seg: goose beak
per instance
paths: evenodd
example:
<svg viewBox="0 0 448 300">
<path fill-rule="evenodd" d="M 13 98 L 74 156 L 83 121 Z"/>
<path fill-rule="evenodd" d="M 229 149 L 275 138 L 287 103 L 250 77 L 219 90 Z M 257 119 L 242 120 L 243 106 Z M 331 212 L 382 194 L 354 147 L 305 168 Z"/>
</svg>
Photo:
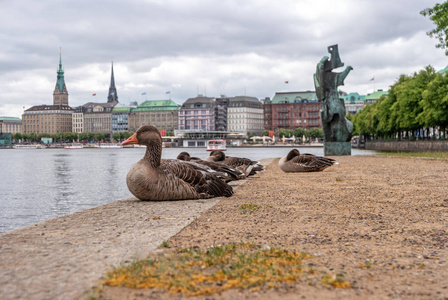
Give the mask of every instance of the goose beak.
<svg viewBox="0 0 448 300">
<path fill-rule="evenodd" d="M 122 141 L 122 145 L 125 145 L 138 144 L 137 134 L 135 132 L 133 135 L 123 142 Z"/>
</svg>

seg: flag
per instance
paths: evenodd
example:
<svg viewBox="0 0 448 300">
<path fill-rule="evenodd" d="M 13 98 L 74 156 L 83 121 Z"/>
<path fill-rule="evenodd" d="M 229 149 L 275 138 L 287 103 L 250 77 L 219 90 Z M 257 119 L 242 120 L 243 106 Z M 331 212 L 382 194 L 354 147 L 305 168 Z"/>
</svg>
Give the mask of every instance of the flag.
<svg viewBox="0 0 448 300">
<path fill-rule="evenodd" d="M 374 81 L 374 77 L 373 77 L 368 81 Z"/>
<path fill-rule="evenodd" d="M 92 96 L 96 96 L 96 93 L 93 93 Z"/>
<path fill-rule="evenodd" d="M 167 91 L 166 94 L 170 94 L 170 91 Z"/>
<path fill-rule="evenodd" d="M 166 136 L 166 130 L 159 130 L 160 135 L 162 136 Z"/>
<path fill-rule="evenodd" d="M 268 134 L 269 137 L 273 138 L 274 132 L 273 131 L 269 131 Z"/>
<path fill-rule="evenodd" d="M 146 92 L 142 93 L 140 94 L 142 95 L 146 95 Z"/>
<path fill-rule="evenodd" d="M 290 81 L 285 81 L 285 84 L 288 84 L 289 82 Z"/>
</svg>

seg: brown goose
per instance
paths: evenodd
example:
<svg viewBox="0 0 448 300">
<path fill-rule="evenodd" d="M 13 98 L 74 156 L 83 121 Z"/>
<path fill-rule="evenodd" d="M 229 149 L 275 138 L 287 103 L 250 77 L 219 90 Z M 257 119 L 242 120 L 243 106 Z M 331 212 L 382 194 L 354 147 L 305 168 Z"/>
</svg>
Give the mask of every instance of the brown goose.
<svg viewBox="0 0 448 300">
<path fill-rule="evenodd" d="M 204 161 L 209 161 L 220 162 L 246 174 L 248 176 L 256 174 L 256 171 L 262 171 L 264 167 L 256 161 L 254 161 L 248 158 L 234 157 L 226 156 L 223 151 L 219 150 L 214 150 L 210 152 L 209 158 L 208 156 Z"/>
<path fill-rule="evenodd" d="M 177 157 L 178 160 L 187 161 L 192 161 L 201 165 L 203 165 L 214 170 L 218 172 L 222 172 L 228 175 L 228 179 L 226 179 L 227 182 L 233 180 L 238 180 L 246 178 L 245 174 L 239 171 L 232 168 L 231 167 L 219 162 L 209 161 L 205 161 L 197 157 L 191 157 L 188 152 L 181 152 Z"/>
<path fill-rule="evenodd" d="M 299 150 L 293 149 L 284 157 L 279 160 L 279 167 L 285 172 L 310 172 L 321 171 L 331 166 L 337 162 L 333 159 L 325 157 L 316 156 L 312 154 L 300 154 Z"/>
<path fill-rule="evenodd" d="M 121 144 L 123 145 L 136 144 L 145 145 L 147 149 L 143 158 L 133 165 L 128 172 L 126 180 L 128 188 L 133 195 L 141 200 L 170 200 L 207 198 L 223 196 L 227 197 L 233 195 L 233 188 L 220 179 L 213 173 L 209 172 L 205 167 L 176 160 L 171 160 L 161 159 L 162 147 L 162 140 L 159 131 L 156 127 L 150 125 L 146 125 L 139 128 L 135 134 Z"/>
</svg>

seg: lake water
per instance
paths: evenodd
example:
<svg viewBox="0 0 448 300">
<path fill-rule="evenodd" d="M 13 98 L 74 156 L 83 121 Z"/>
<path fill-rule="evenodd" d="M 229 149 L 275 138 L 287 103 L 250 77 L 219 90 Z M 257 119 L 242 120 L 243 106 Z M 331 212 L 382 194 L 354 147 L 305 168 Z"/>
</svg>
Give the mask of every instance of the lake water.
<svg viewBox="0 0 448 300">
<path fill-rule="evenodd" d="M 119 149 L 5 149 L 0 151 L 0 232 L 8 231 L 63 215 L 105 204 L 121 199 L 131 197 L 126 185 L 125 179 L 130 166 L 142 157 L 146 148 L 125 148 Z M 286 147 L 250 147 L 246 148 L 229 148 L 225 153 L 231 156 L 247 157 L 256 160 L 268 158 L 285 156 L 292 148 Z M 187 151 L 192 156 L 203 158 L 207 157 L 209 153 L 203 148 L 164 148 L 161 158 L 176 158 L 181 151 Z M 317 147 L 295 147 L 303 153 L 310 153 L 323 156 L 323 148 Z M 366 155 L 378 153 L 374 151 L 352 149 L 352 155 Z"/>
</svg>

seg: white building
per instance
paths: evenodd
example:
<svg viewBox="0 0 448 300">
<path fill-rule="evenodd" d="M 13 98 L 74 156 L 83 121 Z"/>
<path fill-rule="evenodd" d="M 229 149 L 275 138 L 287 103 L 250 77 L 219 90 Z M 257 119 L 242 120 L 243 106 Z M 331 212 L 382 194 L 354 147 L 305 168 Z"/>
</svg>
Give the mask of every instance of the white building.
<svg viewBox="0 0 448 300">
<path fill-rule="evenodd" d="M 241 133 L 247 136 L 249 132 L 250 133 L 256 135 L 260 135 L 264 130 L 263 109 L 263 105 L 261 101 L 254 97 L 242 96 L 237 96 L 235 97 L 231 97 L 229 102 L 227 111 L 228 123 L 228 131 Z"/>
</svg>

